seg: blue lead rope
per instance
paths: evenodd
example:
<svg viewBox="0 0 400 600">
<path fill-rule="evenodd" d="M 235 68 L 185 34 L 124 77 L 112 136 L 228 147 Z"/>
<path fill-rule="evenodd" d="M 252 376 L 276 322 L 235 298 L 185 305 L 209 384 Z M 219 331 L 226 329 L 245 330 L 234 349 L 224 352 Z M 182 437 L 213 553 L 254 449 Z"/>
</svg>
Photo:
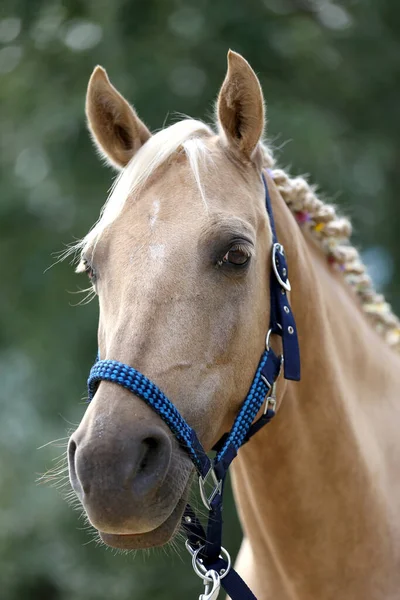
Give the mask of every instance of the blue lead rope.
<svg viewBox="0 0 400 600">
<path fill-rule="evenodd" d="M 258 365 L 252 384 L 229 433 L 225 434 L 214 447 L 216 454 L 213 460 L 208 457 L 195 432 L 186 422 L 174 405 L 156 384 L 132 367 L 113 360 L 98 360 L 91 369 L 88 381 L 88 394 L 91 401 L 101 381 L 108 381 L 122 386 L 144 401 L 162 418 L 191 459 L 199 475 L 200 492 L 204 503 L 209 512 L 206 532 L 189 504 L 186 508 L 181 520 L 187 536 L 187 548 L 192 553 L 194 570 L 205 580 L 206 593 L 202 595 L 202 600 L 216 600 L 220 584 L 233 600 L 256 600 L 250 589 L 231 566 L 229 556 L 222 547 L 222 506 L 225 478 L 229 467 L 240 447 L 275 416 L 275 385 L 283 363 L 285 379 L 300 380 L 300 357 L 296 325 L 287 296 L 290 287 L 286 260 L 283 248 L 278 242 L 267 184 L 263 176 L 267 211 L 269 216 L 273 238 L 270 289 L 270 324 L 265 350 Z M 283 355 L 278 357 L 269 346 L 269 338 L 272 333 L 282 337 Z M 264 413 L 257 421 L 253 422 L 265 401 L 266 405 Z M 213 486 L 211 494 L 207 495 L 206 486 L 210 481 Z"/>
</svg>

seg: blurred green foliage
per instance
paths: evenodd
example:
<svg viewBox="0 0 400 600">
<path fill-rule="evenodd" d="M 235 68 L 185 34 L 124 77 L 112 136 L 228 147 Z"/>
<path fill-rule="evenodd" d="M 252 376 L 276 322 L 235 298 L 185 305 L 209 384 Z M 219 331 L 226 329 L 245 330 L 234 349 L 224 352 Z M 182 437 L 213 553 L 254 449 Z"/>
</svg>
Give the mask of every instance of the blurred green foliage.
<svg viewBox="0 0 400 600">
<path fill-rule="evenodd" d="M 0 286 L 0 454 L 0 595 L 3 600 L 187 599 L 199 592 L 199 581 L 172 551 L 124 556 L 96 546 L 83 522 L 54 489 L 36 484 L 35 480 L 64 449 L 49 445 L 38 451 L 38 447 L 55 438 L 63 438 L 83 414 L 86 375 L 96 351 L 96 302 L 76 308 L 80 297 L 68 293 L 86 285 L 65 262 L 46 270 L 53 263 L 52 253 L 85 234 L 98 215 L 113 176 L 97 159 L 85 128 L 84 99 L 88 78 L 97 62 L 105 66 L 114 84 L 132 101 L 147 124 L 155 130 L 179 112 L 212 121 L 213 101 L 225 74 L 227 49 L 231 47 L 245 55 L 260 76 L 268 106 L 268 135 L 282 165 L 292 165 L 293 173 L 308 172 L 354 221 L 357 242 L 362 240 L 373 275 L 396 309 L 400 310 L 400 278 L 394 276 L 400 261 L 399 219 L 400 209 L 396 191 L 400 188 L 398 97 L 400 90 L 400 5 L 394 0 L 252 0 L 240 1 L 119 0 L 2 0 L 0 8 Z M 230 547 L 238 547 L 240 534 L 232 503 L 225 514 Z"/>
</svg>

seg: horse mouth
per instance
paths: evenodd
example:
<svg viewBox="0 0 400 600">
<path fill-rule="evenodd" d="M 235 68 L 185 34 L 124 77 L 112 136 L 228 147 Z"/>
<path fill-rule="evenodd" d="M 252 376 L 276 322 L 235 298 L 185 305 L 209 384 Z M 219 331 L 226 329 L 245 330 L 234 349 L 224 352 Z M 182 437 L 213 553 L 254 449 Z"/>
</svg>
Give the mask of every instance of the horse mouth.
<svg viewBox="0 0 400 600">
<path fill-rule="evenodd" d="M 130 550 L 143 549 L 162 546 L 169 542 L 178 530 L 180 526 L 181 520 L 186 504 L 186 494 L 184 494 L 175 507 L 172 512 L 163 523 L 153 530 L 145 533 L 135 534 L 112 534 L 99 531 L 99 535 L 104 543 L 111 547 L 124 550 Z"/>
</svg>

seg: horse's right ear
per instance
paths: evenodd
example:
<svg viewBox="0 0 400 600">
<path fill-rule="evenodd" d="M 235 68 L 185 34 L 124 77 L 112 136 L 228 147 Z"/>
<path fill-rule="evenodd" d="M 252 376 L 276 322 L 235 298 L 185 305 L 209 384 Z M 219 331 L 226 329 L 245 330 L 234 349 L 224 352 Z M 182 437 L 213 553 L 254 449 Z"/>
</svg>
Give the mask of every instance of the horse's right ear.
<svg viewBox="0 0 400 600">
<path fill-rule="evenodd" d="M 100 152 L 111 164 L 119 169 L 125 166 L 139 149 L 149 138 L 151 134 L 145 125 L 139 118 L 134 110 L 120 93 L 113 87 L 108 78 L 106 71 L 101 67 L 97 65 L 89 81 L 86 100 L 86 113 L 90 132 L 94 141 Z"/>
</svg>

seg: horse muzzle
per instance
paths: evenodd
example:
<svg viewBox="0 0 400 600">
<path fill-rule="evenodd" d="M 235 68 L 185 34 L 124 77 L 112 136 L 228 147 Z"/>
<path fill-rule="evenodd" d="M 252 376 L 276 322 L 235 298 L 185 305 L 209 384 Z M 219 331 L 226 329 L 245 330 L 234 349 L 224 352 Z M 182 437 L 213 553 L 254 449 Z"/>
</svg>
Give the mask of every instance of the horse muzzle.
<svg viewBox="0 0 400 600">
<path fill-rule="evenodd" d="M 186 454 L 172 437 L 168 429 L 154 412 L 140 402 L 140 417 L 132 411 L 132 396 L 130 396 L 130 414 L 121 409 L 121 400 L 118 401 L 119 410 L 107 415 L 101 409 L 106 402 L 92 403 L 90 412 L 70 438 L 68 449 L 68 458 L 70 481 L 86 512 L 90 522 L 99 532 L 106 543 L 126 547 L 127 541 L 140 543 L 140 538 L 158 530 L 158 534 L 149 538 L 165 538 L 164 543 L 173 535 L 185 506 L 186 490 L 192 465 Z M 151 544 L 144 541 L 145 545 L 157 545 L 157 539 Z M 101 394 L 103 385 L 96 396 Z M 119 537 L 127 539 L 118 541 Z"/>
</svg>

